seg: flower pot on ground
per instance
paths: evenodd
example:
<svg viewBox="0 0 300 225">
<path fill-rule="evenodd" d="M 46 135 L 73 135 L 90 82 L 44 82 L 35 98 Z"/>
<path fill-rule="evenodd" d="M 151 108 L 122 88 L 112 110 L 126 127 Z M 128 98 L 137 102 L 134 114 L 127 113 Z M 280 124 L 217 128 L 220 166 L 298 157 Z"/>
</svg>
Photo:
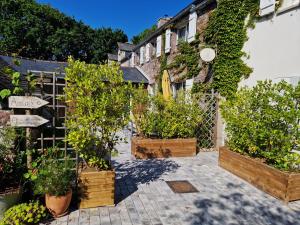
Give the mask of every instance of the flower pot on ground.
<svg viewBox="0 0 300 225">
<path fill-rule="evenodd" d="M 68 130 L 67 141 L 79 154 L 82 161 L 82 165 L 79 172 L 79 184 L 80 190 L 79 208 L 89 208 L 114 204 L 115 174 L 111 165 L 110 158 L 111 152 L 115 150 L 115 145 L 123 139 L 116 134 L 128 124 L 130 112 L 130 98 L 132 87 L 130 83 L 125 83 L 122 72 L 118 65 L 95 65 L 69 59 L 68 66 L 66 69 L 66 77 L 67 85 L 65 89 L 66 97 L 66 102 L 69 106 L 72 102 L 72 110 L 69 109 L 66 124 Z"/>
<path fill-rule="evenodd" d="M 17 137 L 17 133 L 16 133 L 15 129 L 8 127 L 2 127 L 0 130 L 0 191 L 0 218 L 3 217 L 4 212 L 10 207 L 18 203 L 21 198 L 22 190 L 22 186 L 21 188 L 23 174 L 25 170 L 24 155 L 17 147 L 15 141 Z"/>
<path fill-rule="evenodd" d="M 197 100 L 187 92 L 182 92 L 174 99 L 164 100 L 162 95 L 150 96 L 142 89 L 137 89 L 133 98 L 133 115 L 137 130 L 137 137 L 131 139 L 131 150 L 133 155 L 138 158 L 157 158 L 180 157 L 188 157 L 195 156 L 197 148 L 196 130 L 202 120 L 200 107 Z M 139 107 L 142 103 L 144 107 Z"/>
<path fill-rule="evenodd" d="M 299 108 L 300 98 L 300 86 L 294 87 L 283 81 L 274 85 L 269 81 L 259 82 L 254 88 L 243 88 L 232 98 L 222 102 L 221 107 L 222 116 L 226 122 L 227 144 L 227 148 L 220 148 L 220 166 L 239 176 L 263 190 L 278 198 L 288 201 L 299 200 L 300 196 L 299 188 L 300 182 L 300 156 L 297 152 L 299 149 L 300 132 L 299 131 L 300 112 Z"/>
<path fill-rule="evenodd" d="M 46 206 L 50 213 L 55 217 L 60 217 L 66 215 L 72 198 L 72 185 L 74 182 L 76 176 L 74 171 L 72 170 L 74 167 L 72 162 L 68 158 L 62 159 L 53 159 L 49 158 L 40 164 L 37 168 L 37 170 L 33 176 L 34 190 L 35 194 L 45 195 L 45 200 Z"/>
</svg>

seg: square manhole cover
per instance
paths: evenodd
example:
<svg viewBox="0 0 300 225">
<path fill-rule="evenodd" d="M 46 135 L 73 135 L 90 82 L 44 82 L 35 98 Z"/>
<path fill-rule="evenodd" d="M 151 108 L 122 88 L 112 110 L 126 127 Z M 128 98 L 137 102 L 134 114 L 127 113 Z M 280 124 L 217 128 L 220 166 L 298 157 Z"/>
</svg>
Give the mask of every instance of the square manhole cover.
<svg viewBox="0 0 300 225">
<path fill-rule="evenodd" d="M 194 193 L 199 192 L 190 182 L 186 181 L 166 181 L 166 182 L 170 188 L 171 188 L 174 193 Z"/>
</svg>

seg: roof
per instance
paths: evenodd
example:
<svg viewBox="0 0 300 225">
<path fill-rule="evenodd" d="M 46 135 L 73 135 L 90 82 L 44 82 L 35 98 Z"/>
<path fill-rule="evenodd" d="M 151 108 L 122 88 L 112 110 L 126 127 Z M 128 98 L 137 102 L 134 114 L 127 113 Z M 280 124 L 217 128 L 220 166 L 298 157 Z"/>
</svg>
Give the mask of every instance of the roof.
<svg viewBox="0 0 300 225">
<path fill-rule="evenodd" d="M 135 45 L 128 43 L 124 43 L 118 42 L 118 49 L 122 51 L 132 52 L 135 47 Z"/>
<path fill-rule="evenodd" d="M 30 71 L 38 71 L 51 72 L 64 73 L 67 63 L 65 62 L 51 61 L 38 60 L 23 58 L 16 58 L 8 56 L 4 56 L 0 55 L 0 60 L 4 62 L 6 65 L 19 72 L 22 74 L 27 74 L 29 70 Z M 16 59 L 20 61 L 20 66 L 15 65 L 14 60 L 15 59 Z"/>
<path fill-rule="evenodd" d="M 172 18 L 167 22 L 143 40 L 137 45 L 136 44 L 135 48 L 132 50 L 135 51 L 145 44 L 146 43 L 147 43 L 151 40 L 159 35 L 172 24 L 180 19 L 190 13 L 191 10 L 195 10 L 204 9 L 210 5 L 216 3 L 216 0 L 194 0 L 194 1 L 178 13 Z"/>
<path fill-rule="evenodd" d="M 14 57 L 0 55 L 0 67 L 8 66 L 24 75 L 28 73 L 28 71 L 36 71 L 51 72 L 64 73 L 67 66 L 67 62 L 47 61 L 40 60 L 36 60 L 21 58 L 17 58 L 20 62 L 20 66 L 15 65 L 13 61 L 14 61 Z M 125 81 L 130 81 L 133 83 L 143 83 L 147 84 L 148 82 L 147 78 L 136 68 L 120 67 L 123 72 Z M 2 81 L 7 80 L 4 75 L 0 73 L 0 80 L 2 84 Z"/>
<path fill-rule="evenodd" d="M 118 55 L 108 53 L 107 56 L 108 56 L 108 60 L 117 61 L 118 61 Z"/>
<path fill-rule="evenodd" d="M 148 84 L 149 82 L 148 80 L 137 68 L 133 67 L 121 67 L 121 69 L 123 72 L 124 76 L 124 80 L 129 81 L 131 81 L 133 83 L 141 83 Z"/>
</svg>

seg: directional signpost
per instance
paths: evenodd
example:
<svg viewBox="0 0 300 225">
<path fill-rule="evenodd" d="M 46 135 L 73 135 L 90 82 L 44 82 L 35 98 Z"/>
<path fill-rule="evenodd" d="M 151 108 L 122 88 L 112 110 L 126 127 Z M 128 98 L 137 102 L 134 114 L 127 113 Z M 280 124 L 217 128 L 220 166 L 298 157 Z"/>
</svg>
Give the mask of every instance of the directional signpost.
<svg viewBox="0 0 300 225">
<path fill-rule="evenodd" d="M 10 115 L 10 122 L 11 126 L 16 127 L 26 127 L 33 128 L 38 127 L 50 121 L 48 120 L 36 115 Z"/>
<path fill-rule="evenodd" d="M 32 156 L 30 150 L 31 148 L 32 150 L 32 145 L 31 128 L 35 128 L 40 126 L 50 121 L 41 117 L 37 115 L 31 115 L 32 113 L 32 109 L 37 109 L 48 104 L 50 102 L 44 101 L 44 100 L 37 97 L 29 96 L 10 96 L 9 99 L 9 107 L 15 109 L 26 109 L 26 115 L 10 115 L 10 123 L 12 127 L 22 127 L 26 128 L 26 148 L 28 152 L 27 153 L 27 165 L 28 169 L 32 169 Z"/>
<path fill-rule="evenodd" d="M 49 102 L 43 100 L 37 97 L 27 96 L 12 96 L 10 97 L 9 98 L 9 107 L 12 108 L 30 109 L 37 109 L 48 104 Z"/>
</svg>

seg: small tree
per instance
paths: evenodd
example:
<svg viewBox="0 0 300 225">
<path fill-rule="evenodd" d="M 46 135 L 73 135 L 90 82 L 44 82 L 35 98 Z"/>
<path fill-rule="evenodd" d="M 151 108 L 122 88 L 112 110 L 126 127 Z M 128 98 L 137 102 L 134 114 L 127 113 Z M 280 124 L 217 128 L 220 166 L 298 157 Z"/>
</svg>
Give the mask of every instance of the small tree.
<svg viewBox="0 0 300 225">
<path fill-rule="evenodd" d="M 108 157 L 115 146 L 121 139 L 116 133 L 125 127 L 129 122 L 130 108 L 130 95 L 132 87 L 130 83 L 125 83 L 122 72 L 117 65 L 100 65 L 88 64 L 69 58 L 68 65 L 66 69 L 66 77 L 67 85 L 65 89 L 66 101 L 70 108 L 66 123 L 68 130 L 67 140 L 86 162 L 88 166 L 95 167 L 101 170 L 105 170 L 110 169 L 110 165 Z"/>
</svg>

